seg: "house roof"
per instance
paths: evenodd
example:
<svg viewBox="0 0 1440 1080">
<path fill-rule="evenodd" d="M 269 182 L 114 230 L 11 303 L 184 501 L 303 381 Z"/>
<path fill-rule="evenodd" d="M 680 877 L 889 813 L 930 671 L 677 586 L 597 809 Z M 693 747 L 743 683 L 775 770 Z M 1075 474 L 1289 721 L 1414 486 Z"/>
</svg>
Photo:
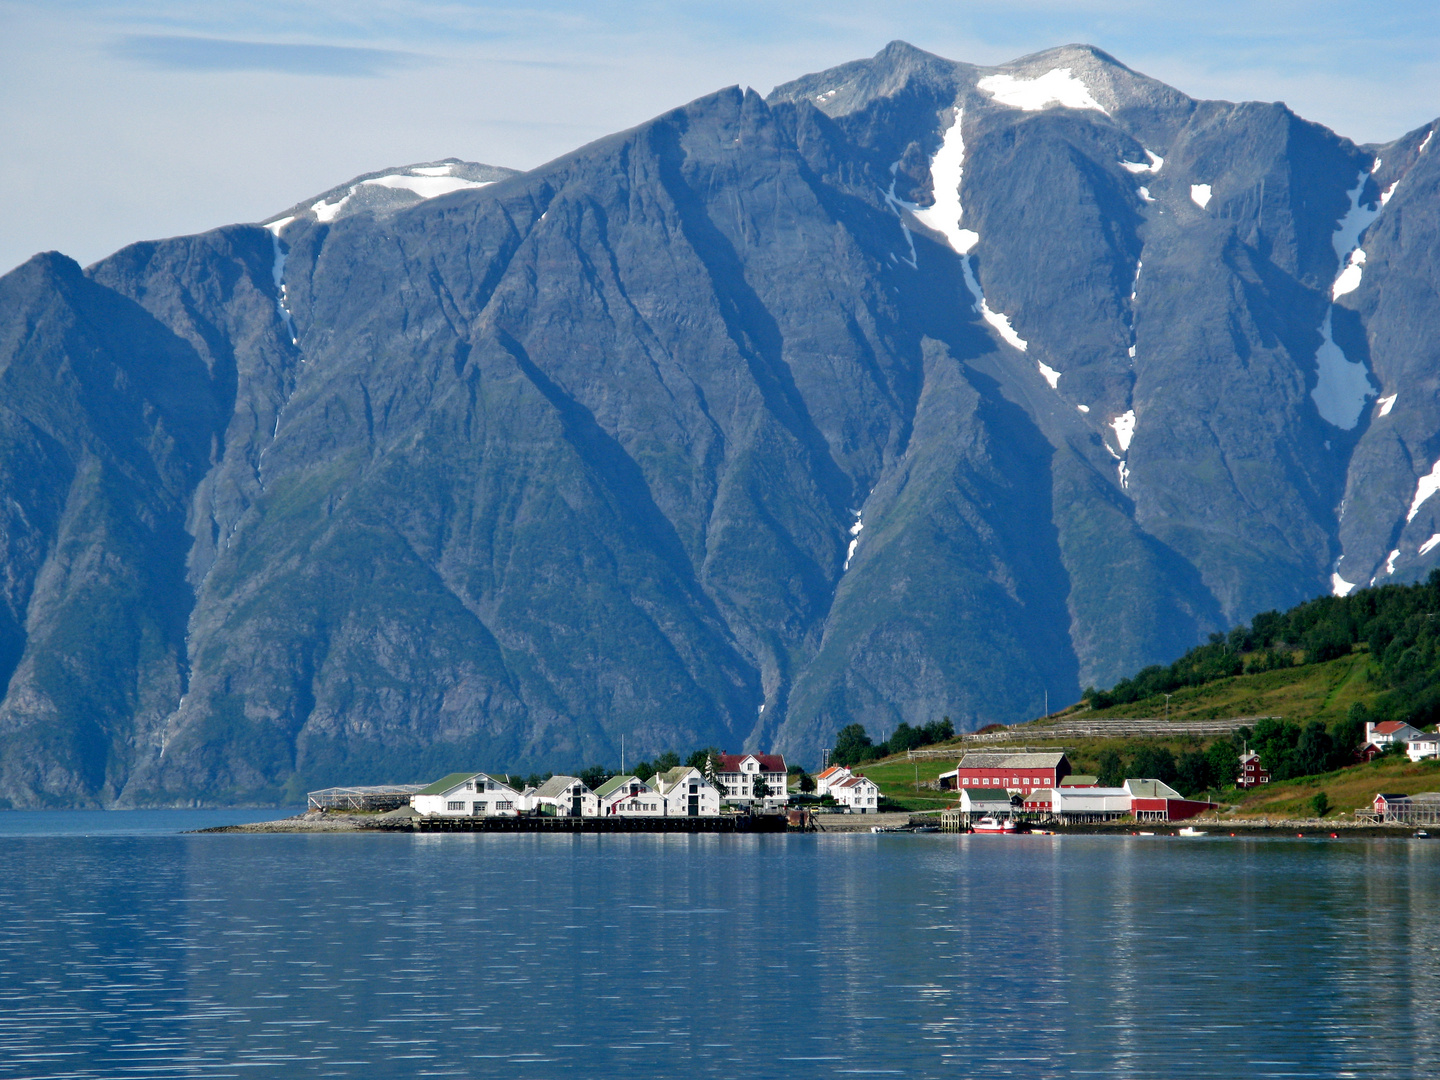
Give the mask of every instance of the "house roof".
<svg viewBox="0 0 1440 1080">
<path fill-rule="evenodd" d="M 633 782 L 638 783 L 646 792 L 650 790 L 649 786 L 635 776 L 631 775 L 613 777 L 600 786 L 595 792 L 597 797 L 604 798 Z"/>
<path fill-rule="evenodd" d="M 754 757 L 760 764 L 762 771 L 769 772 L 786 772 L 787 768 L 783 755 L 775 754 L 744 754 L 734 755 L 721 753 L 720 758 L 719 772 L 739 772 L 741 763 L 747 758 Z"/>
<path fill-rule="evenodd" d="M 859 787 L 865 784 L 868 784 L 878 789 L 878 785 L 864 776 L 857 775 L 852 776 L 837 784 L 832 785 L 832 787 L 839 788 L 846 788 Z"/>
<path fill-rule="evenodd" d="M 1083 774 L 1072 774 L 1061 779 L 1059 787 L 1072 787 L 1076 786 L 1085 787 L 1098 785 L 1098 777 L 1093 775 Z"/>
<path fill-rule="evenodd" d="M 848 772 L 847 767 L 836 765 L 832 765 L 817 775 L 816 779 L 824 779 L 835 774 Z"/>
<path fill-rule="evenodd" d="M 971 802 L 1002 802 L 1008 806 L 1010 802 L 1010 794 L 1003 789 L 991 788 L 968 788 L 963 790 Z"/>
<path fill-rule="evenodd" d="M 1127 779 L 1124 786 L 1133 797 L 1150 798 L 1181 799 L 1180 793 L 1168 785 L 1156 779 Z"/>
<path fill-rule="evenodd" d="M 960 763 L 959 768 L 1000 768 L 1013 769 L 1058 768 L 1062 762 L 1069 764 L 1063 752 L 1045 753 L 1041 752 L 1009 753 L 990 751 L 970 751 L 965 754 Z"/>
<path fill-rule="evenodd" d="M 533 793 L 536 798 L 553 798 L 568 794 L 573 784 L 580 783 L 579 778 L 572 776 L 553 776 L 543 784 Z"/>
<path fill-rule="evenodd" d="M 662 794 L 667 794 L 678 785 L 685 783 L 692 776 L 701 783 L 708 783 L 701 772 L 693 767 L 687 766 L 679 766 L 653 776 L 650 783 Z"/>
<path fill-rule="evenodd" d="M 1053 802 L 1054 796 L 1053 790 L 1048 788 L 1039 788 L 1034 790 L 1029 794 L 1024 797 L 1027 802 Z"/>
<path fill-rule="evenodd" d="M 1405 722 L 1401 721 L 1386 721 L 1374 725 L 1372 729 L 1373 733 L 1384 735 L 1390 735 L 1405 729 L 1416 730 L 1412 726 Z"/>
<path fill-rule="evenodd" d="M 478 772 L 460 772 L 450 774 L 433 783 L 416 793 L 420 795 L 438 795 L 447 793 L 465 782 L 483 774 Z"/>
</svg>

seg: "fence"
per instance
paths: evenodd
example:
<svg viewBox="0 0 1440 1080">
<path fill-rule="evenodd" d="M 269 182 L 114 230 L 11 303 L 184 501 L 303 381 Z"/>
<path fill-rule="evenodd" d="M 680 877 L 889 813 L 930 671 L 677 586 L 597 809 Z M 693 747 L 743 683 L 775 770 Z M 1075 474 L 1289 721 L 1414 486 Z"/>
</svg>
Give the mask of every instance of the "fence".
<svg viewBox="0 0 1440 1080">
<path fill-rule="evenodd" d="M 960 751 L 973 746 L 1044 739 L 1048 741 L 1092 737 L 1201 736 L 1229 735 L 1245 726 L 1250 726 L 1262 719 L 1281 719 L 1277 716 L 1254 716 L 1198 721 L 1167 721 L 1162 718 L 1104 719 L 1062 721 L 1042 727 L 1031 724 L 1016 725 L 1003 731 L 960 736 L 958 742 L 942 748 L 927 747 L 908 751 L 907 758 L 914 761 L 955 758 Z"/>
</svg>

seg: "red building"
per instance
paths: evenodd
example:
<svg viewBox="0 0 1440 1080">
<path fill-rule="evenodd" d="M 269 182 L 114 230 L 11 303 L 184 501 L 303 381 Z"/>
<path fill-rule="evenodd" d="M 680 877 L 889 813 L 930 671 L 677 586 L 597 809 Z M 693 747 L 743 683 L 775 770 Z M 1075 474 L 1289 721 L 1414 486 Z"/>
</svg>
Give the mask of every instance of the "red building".
<svg viewBox="0 0 1440 1080">
<path fill-rule="evenodd" d="M 942 786 L 963 789 L 999 788 L 1028 795 L 1032 791 L 1057 787 L 1073 771 L 1064 753 L 1031 752 L 1009 753 L 990 751 L 973 751 L 965 754 L 955 771 L 942 777 Z"/>
<path fill-rule="evenodd" d="M 1236 781 L 1237 787 L 1248 788 L 1270 782 L 1270 774 L 1263 767 L 1258 754 L 1250 751 L 1241 756 L 1239 775 Z"/>
</svg>

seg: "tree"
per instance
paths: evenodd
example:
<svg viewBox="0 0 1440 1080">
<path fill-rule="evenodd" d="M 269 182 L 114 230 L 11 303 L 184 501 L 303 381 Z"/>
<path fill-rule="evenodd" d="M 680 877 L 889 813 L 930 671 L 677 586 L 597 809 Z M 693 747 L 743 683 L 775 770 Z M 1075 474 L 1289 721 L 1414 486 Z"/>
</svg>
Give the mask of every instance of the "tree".
<svg viewBox="0 0 1440 1080">
<path fill-rule="evenodd" d="M 1240 749 L 1232 740 L 1220 739 L 1212 743 L 1205 753 L 1210 766 L 1212 785 L 1218 787 L 1229 787 L 1234 785 L 1238 776 Z"/>
<path fill-rule="evenodd" d="M 763 802 L 771 793 L 769 789 L 769 784 L 767 778 L 763 772 L 758 772 L 753 775 L 752 784 L 752 798 L 757 803 Z"/>
<path fill-rule="evenodd" d="M 605 766 L 593 765 L 581 771 L 578 778 L 592 791 L 597 789 L 617 773 Z"/>
<path fill-rule="evenodd" d="M 1113 749 L 1107 749 L 1100 752 L 1098 763 L 1099 773 L 1097 779 L 1100 786 L 1109 787 L 1117 787 L 1121 785 L 1125 778 L 1124 762 L 1119 752 Z"/>
<path fill-rule="evenodd" d="M 800 792 L 806 794 L 811 794 L 816 790 L 817 786 L 815 779 L 810 775 L 802 771 L 800 774 L 798 783 Z"/>
<path fill-rule="evenodd" d="M 651 762 L 643 760 L 636 763 L 630 770 L 631 774 L 643 781 L 649 781 L 655 774 L 657 770 Z"/>
<path fill-rule="evenodd" d="M 1148 779 L 1155 779 L 1167 784 L 1173 784 L 1177 778 L 1177 769 L 1174 755 L 1168 748 L 1157 746 L 1142 746 L 1133 759 L 1131 767 L 1137 778 Z"/>
<path fill-rule="evenodd" d="M 869 753 L 872 748 L 872 741 L 860 723 L 852 723 L 841 729 L 837 734 L 834 748 L 830 759 L 836 764 L 847 766 L 859 764 L 869 759 Z"/>
<path fill-rule="evenodd" d="M 684 762 L 686 766 L 694 768 L 700 771 L 708 777 L 711 769 L 710 762 L 712 758 L 718 761 L 722 753 L 717 747 L 708 747 L 693 751 Z"/>
<path fill-rule="evenodd" d="M 939 721 L 933 721 L 925 726 L 923 730 L 931 743 L 942 742 L 954 738 L 955 734 L 952 722 L 949 716 L 945 716 Z"/>
<path fill-rule="evenodd" d="M 1320 791 L 1311 799 L 1311 807 L 1316 817 L 1322 818 L 1326 815 L 1330 808 L 1329 800 L 1327 795 L 1324 791 Z"/>
<path fill-rule="evenodd" d="M 1206 754 L 1196 751 L 1181 754 L 1176 766 L 1177 777 L 1176 785 L 1182 794 L 1189 796 L 1201 794 L 1214 785 L 1214 771 L 1211 761 Z"/>
<path fill-rule="evenodd" d="M 653 763 L 656 773 L 664 772 L 677 767 L 681 764 L 678 754 L 673 751 L 666 751 L 657 757 Z"/>
<path fill-rule="evenodd" d="M 1335 744 L 1324 724 L 1319 721 L 1311 721 L 1305 728 L 1298 741 L 1296 751 L 1297 763 L 1302 775 L 1312 775 L 1329 771 Z"/>
</svg>

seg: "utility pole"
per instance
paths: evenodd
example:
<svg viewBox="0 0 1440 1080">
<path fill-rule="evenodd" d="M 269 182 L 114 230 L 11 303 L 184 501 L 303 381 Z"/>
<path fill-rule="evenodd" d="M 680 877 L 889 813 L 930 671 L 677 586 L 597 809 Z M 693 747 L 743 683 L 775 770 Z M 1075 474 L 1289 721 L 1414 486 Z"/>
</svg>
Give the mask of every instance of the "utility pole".
<svg viewBox="0 0 1440 1080">
<path fill-rule="evenodd" d="M 1170 717 L 1170 701 L 1172 694 L 1168 693 L 1163 695 L 1166 700 L 1166 713 L 1165 718 L 1167 723 Z"/>
<path fill-rule="evenodd" d="M 620 771 L 622 776 L 625 775 L 625 760 L 626 756 L 625 749 L 625 735 L 622 733 L 622 742 L 621 769 Z"/>
</svg>

